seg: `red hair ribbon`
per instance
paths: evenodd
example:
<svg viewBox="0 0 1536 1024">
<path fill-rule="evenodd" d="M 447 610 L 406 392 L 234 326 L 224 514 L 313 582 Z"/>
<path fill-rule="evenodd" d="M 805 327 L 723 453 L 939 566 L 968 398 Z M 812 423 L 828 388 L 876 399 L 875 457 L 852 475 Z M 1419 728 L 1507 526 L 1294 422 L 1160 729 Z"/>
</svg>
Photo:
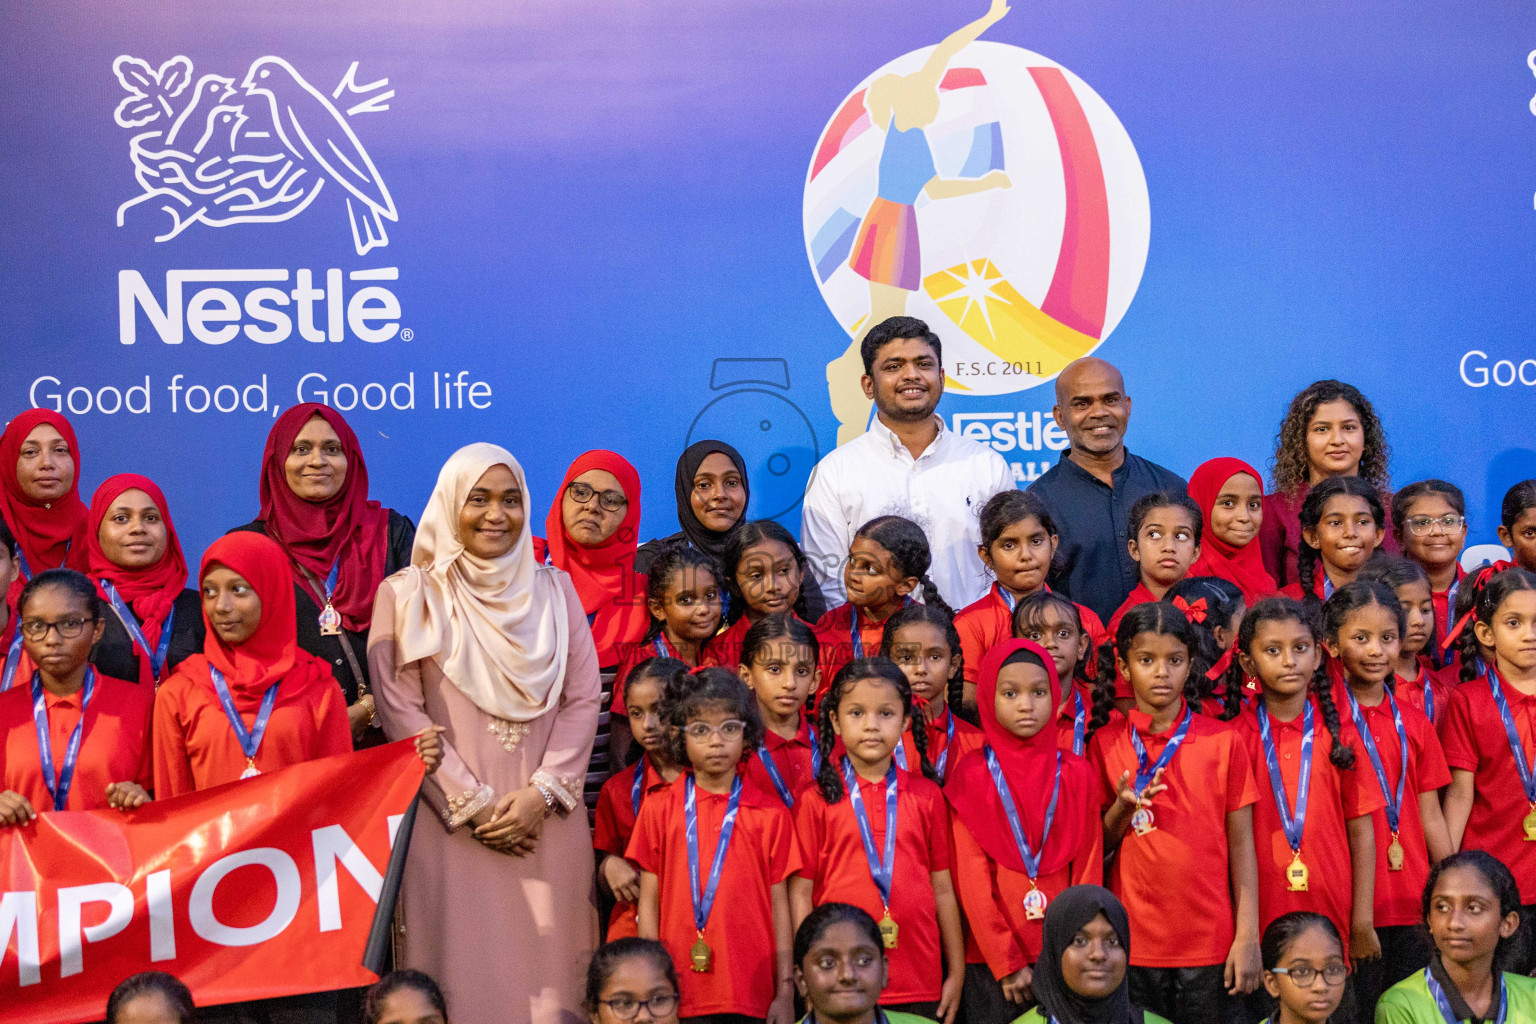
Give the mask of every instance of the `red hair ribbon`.
<svg viewBox="0 0 1536 1024">
<path fill-rule="evenodd" d="M 1236 646 L 1234 642 L 1233 646 L 1229 647 L 1207 673 L 1207 679 L 1215 681 L 1221 678 L 1228 670 L 1233 660 Z"/>
<path fill-rule="evenodd" d="M 1207 598 L 1201 597 L 1192 603 L 1188 602 L 1181 596 L 1175 596 L 1171 603 L 1182 611 L 1191 622 L 1203 623 L 1207 616 Z"/>
<path fill-rule="evenodd" d="M 1469 584 L 1475 594 L 1479 592 L 1495 574 L 1514 567 L 1514 563 L 1501 560 L 1482 566 L 1470 577 L 1463 580 L 1463 584 Z M 1448 651 L 1475 617 L 1476 608 L 1474 602 L 1473 606 L 1452 625 L 1440 645 L 1442 651 Z"/>
</svg>

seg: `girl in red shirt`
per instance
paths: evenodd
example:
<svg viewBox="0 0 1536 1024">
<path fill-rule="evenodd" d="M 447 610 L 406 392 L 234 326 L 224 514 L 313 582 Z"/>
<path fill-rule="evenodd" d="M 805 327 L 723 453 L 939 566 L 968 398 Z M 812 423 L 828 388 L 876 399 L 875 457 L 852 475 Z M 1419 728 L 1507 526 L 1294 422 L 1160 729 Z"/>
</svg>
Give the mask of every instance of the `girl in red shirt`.
<svg viewBox="0 0 1536 1024">
<path fill-rule="evenodd" d="M 1439 790 L 1450 783 L 1450 774 L 1432 724 L 1396 686 L 1394 648 L 1404 629 L 1405 612 L 1390 589 L 1382 583 L 1362 579 L 1339 589 L 1324 605 L 1323 630 L 1339 705 L 1356 731 L 1357 784 L 1372 787 L 1378 808 L 1372 813 L 1374 898 L 1373 913 L 1379 956 L 1368 959 L 1357 936 L 1351 935 L 1351 953 L 1357 962 L 1356 995 L 1361 1019 L 1372 1019 L 1377 1000 L 1386 989 L 1428 965 L 1431 950 L 1419 926 L 1421 897 L 1431 866 L 1453 852 L 1439 801 Z"/>
<path fill-rule="evenodd" d="M 1455 635 L 1461 644 L 1464 683 L 1452 691 L 1440 733 L 1452 780 L 1442 802 L 1452 846 L 1462 850 L 1482 849 L 1505 863 L 1516 876 L 1523 904 L 1536 903 L 1536 647 L 1529 639 L 1536 630 L 1536 575 L 1520 567 L 1493 571 L 1490 567 L 1468 577 L 1461 589 L 1475 600 L 1472 623 Z M 1475 676 L 1479 645 L 1493 650 L 1481 679 Z"/>
<path fill-rule="evenodd" d="M 806 700 L 819 684 L 821 648 L 816 633 L 802 621 L 787 613 L 774 613 L 760 619 L 745 633 L 739 674 L 753 692 L 765 730 L 764 743 L 745 761 L 746 778 L 764 792 L 774 794 L 792 811 L 801 791 L 814 783 L 819 761 L 816 730 L 805 713 Z"/>
<path fill-rule="evenodd" d="M 1509 548 L 1516 565 L 1531 571 L 1536 571 L 1536 480 L 1525 480 L 1514 485 L 1506 492 L 1501 505 L 1501 521 L 1498 531 L 1499 542 Z"/>
<path fill-rule="evenodd" d="M 952 616 L 953 612 L 927 574 L 931 563 L 931 553 L 924 530 L 901 516 L 880 516 L 862 525 L 854 536 L 842 574 L 849 601 L 829 611 L 819 619 L 815 627 L 823 637 L 824 672 L 818 698 L 838 670 L 849 661 L 869 656 L 879 649 L 886 623 L 895 612 L 911 602 L 913 592 L 922 587 L 922 600 Z"/>
<path fill-rule="evenodd" d="M 1102 882 L 1102 833 L 1092 768 L 1085 760 L 1059 748 L 1057 711 L 1063 702 L 1053 660 L 1045 650 L 1027 639 L 1006 640 L 989 651 L 981 669 L 977 695 L 986 745 L 962 758 L 944 795 L 954 810 L 952 829 L 955 872 L 961 903 L 985 962 L 966 966 L 967 1019 L 975 1024 L 1004 1024 L 1018 1015 L 1031 994 L 1032 966 L 1041 951 L 1043 920 L 1047 904 L 1068 886 Z"/>
<path fill-rule="evenodd" d="M 953 1024 L 963 983 L 965 949 L 960 915 L 951 880 L 947 810 L 926 758 L 926 729 L 914 732 L 921 774 L 900 769 L 893 756 L 913 711 L 912 691 L 903 671 L 887 658 L 878 657 L 851 662 L 838 673 L 818 711 L 822 762 L 817 791 L 804 794 L 795 817 L 804 865 L 790 885 L 795 922 L 803 921 L 815 906 L 834 901 L 858 906 L 879 920 L 890 963 L 890 982 L 881 999 L 884 1007 Z M 836 757 L 833 741 L 841 739 L 845 752 Z"/>
<path fill-rule="evenodd" d="M 1444 633 L 1436 625 L 1437 613 L 1429 579 L 1419 564 L 1406 558 L 1383 553 L 1374 557 L 1360 572 L 1358 580 L 1383 584 L 1394 593 L 1404 613 L 1398 656 L 1394 665 L 1395 679 L 1392 685 L 1398 699 L 1410 705 L 1435 724 L 1442 720 L 1451 687 L 1455 685 L 1455 668 L 1437 669 L 1430 655 L 1437 636 Z"/>
<path fill-rule="evenodd" d="M 1376 857 L 1372 816 L 1385 802 L 1372 777 L 1359 770 L 1358 737 L 1342 725 L 1317 636 L 1306 611 L 1295 601 L 1278 597 L 1261 600 L 1245 617 L 1238 637 L 1239 672 L 1255 677 L 1260 687 L 1255 700 L 1233 723 L 1246 740 L 1260 798 L 1253 812 L 1258 865 L 1260 922 L 1264 928 L 1286 913 L 1307 911 L 1324 914 L 1350 941 L 1351 955 L 1358 961 L 1380 956 L 1374 929 L 1373 898 Z"/>
<path fill-rule="evenodd" d="M 1186 577 L 1192 564 L 1199 558 L 1204 524 L 1199 506 L 1187 496 L 1155 492 L 1143 496 L 1133 504 L 1129 514 L 1129 537 L 1127 544 L 1130 556 L 1139 566 L 1139 582 L 1107 624 L 1107 631 L 1114 634 L 1123 615 L 1136 605 L 1161 599 L 1170 588 Z"/>
<path fill-rule="evenodd" d="M 1169 589 L 1162 598 L 1185 614 L 1200 642 L 1202 660 L 1211 666 L 1205 675 L 1207 682 L 1199 708 L 1202 713 L 1229 720 L 1235 717 L 1245 701 L 1257 694 L 1257 683 L 1237 671 L 1232 688 L 1226 684 L 1234 662 L 1239 629 L 1247 610 L 1243 593 L 1238 585 L 1222 577 L 1212 576 L 1189 576 Z"/>
<path fill-rule="evenodd" d="M 128 811 L 147 802 L 150 782 L 149 733 L 153 689 L 99 674 L 89 663 L 90 652 L 104 630 L 103 611 L 90 579 L 71 569 L 52 569 L 36 574 L 22 591 L 18 603 L 19 628 L 29 660 L 38 667 L 0 697 L 0 825 L 26 825 L 41 811 L 93 809 L 108 806 Z"/>
<path fill-rule="evenodd" d="M 1457 583 L 1465 575 L 1459 559 L 1467 537 L 1465 498 L 1459 487 L 1444 480 L 1430 479 L 1409 484 L 1396 493 L 1391 508 L 1394 532 L 1404 555 L 1422 568 L 1429 583 L 1434 607 L 1436 637 L 1444 637 L 1451 626 L 1451 599 Z"/>
<path fill-rule="evenodd" d="M 1083 627 L 1078 606 L 1065 597 L 1043 589 L 1020 600 L 1013 615 L 1013 636 L 1034 642 L 1051 655 L 1057 680 L 1071 684 L 1070 692 L 1064 692 L 1058 715 L 1058 740 L 1062 748 L 1082 757 L 1086 752 L 1087 728 L 1092 701 L 1094 683 L 1089 667 L 1091 663 L 1091 638 Z"/>
<path fill-rule="evenodd" d="M 661 940 L 677 964 L 690 968 L 681 973 L 681 1018 L 728 1014 L 767 1019 L 767 1024 L 790 1024 L 793 1015 L 792 932 L 786 882 L 801 867 L 792 818 L 778 797 L 745 783 L 737 766 L 761 742 L 763 729 L 752 692 L 725 669 L 705 668 L 694 673 L 683 694 L 667 695 L 665 717 L 672 729 L 673 760 L 693 767 L 679 781 L 643 803 L 626 855 L 642 868 L 637 926 L 641 937 Z"/>
<path fill-rule="evenodd" d="M 624 692 L 629 728 L 642 752 L 639 760 L 607 779 L 599 794 L 594 818 L 594 848 L 598 853 L 598 878 L 615 900 L 607 931 L 607 941 L 638 935 L 636 908 L 639 897 L 640 874 L 624 856 L 643 802 L 654 793 L 670 785 L 682 771 L 672 758 L 670 734 L 661 716 L 663 698 L 669 693 L 680 693 L 689 679 L 689 666 L 673 658 L 654 657 L 639 663 L 626 679 Z"/>
<path fill-rule="evenodd" d="M 640 663 L 656 656 L 678 659 L 691 669 L 713 664 L 710 642 L 721 626 L 723 592 L 723 572 L 713 558 L 700 550 L 677 543 L 667 543 L 651 562 L 645 598 L 651 621 L 638 644 L 627 647 L 616 670 L 610 721 L 614 746 L 621 762 L 632 738 L 621 725 L 627 714 L 623 694 L 626 677 Z"/>
<path fill-rule="evenodd" d="M 907 605 L 887 620 L 879 653 L 893 660 L 903 671 L 911 685 L 916 711 L 895 754 L 898 766 L 907 771 L 917 760 L 915 730 L 926 731 L 926 754 L 935 771 L 936 780 L 943 787 L 963 752 L 981 746 L 982 733 L 975 725 L 956 714 L 963 686 L 963 654 L 951 614 L 944 608 L 925 603 Z"/>
<path fill-rule="evenodd" d="M 807 575 L 805 555 L 794 538 L 782 525 L 772 520 L 759 520 L 744 524 L 732 533 L 726 544 L 723 563 L 725 581 L 729 591 L 731 626 L 712 641 L 717 664 L 730 667 L 740 664 L 742 647 L 747 630 L 764 615 L 781 612 L 793 614 L 809 625 L 809 613 L 802 584 Z"/>
<path fill-rule="evenodd" d="M 994 495 L 983 506 L 979 516 L 981 542 L 978 549 L 983 563 L 996 579 L 988 594 L 960 611 L 954 619 L 964 652 L 965 667 L 964 706 L 974 706 L 977 672 L 987 650 L 1012 634 L 1012 616 L 1019 600 L 1047 587 L 1046 582 L 1060 539 L 1054 520 L 1039 497 L 1027 491 L 1009 490 Z M 1080 620 L 1095 642 L 1104 631 L 1102 622 L 1092 610 L 1078 604 Z"/>
<path fill-rule="evenodd" d="M 1299 515 L 1301 534 L 1297 564 L 1297 581 L 1282 588 L 1281 593 L 1314 609 L 1331 595 L 1336 587 L 1352 582 L 1382 541 L 1385 527 L 1385 513 L 1377 488 L 1360 477 L 1329 477 L 1313 487 L 1302 504 Z"/>
<path fill-rule="evenodd" d="M 1122 620 L 1113 644 L 1099 651 L 1089 754 L 1100 781 L 1105 850 L 1112 858 L 1110 888 L 1126 903 L 1132 924 L 1131 991 L 1133 1001 L 1174 1020 L 1221 1020 L 1232 997 L 1249 993 L 1260 983 L 1257 868 L 1254 849 L 1253 808 L 1258 796 L 1245 742 L 1230 725 L 1193 712 L 1205 681 L 1198 639 L 1184 614 L 1170 603 L 1154 602 L 1132 608 Z M 1123 720 L 1108 726 L 1117 668 L 1128 680 L 1136 702 Z M 1202 927 L 1192 930 L 1186 923 L 1199 920 Z"/>
</svg>

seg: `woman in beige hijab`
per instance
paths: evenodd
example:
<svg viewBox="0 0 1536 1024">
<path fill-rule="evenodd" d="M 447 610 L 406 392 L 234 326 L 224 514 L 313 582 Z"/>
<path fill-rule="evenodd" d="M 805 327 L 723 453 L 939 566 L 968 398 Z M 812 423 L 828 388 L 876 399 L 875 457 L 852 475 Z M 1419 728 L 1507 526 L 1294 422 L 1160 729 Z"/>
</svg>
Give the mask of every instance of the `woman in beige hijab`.
<svg viewBox="0 0 1536 1024">
<path fill-rule="evenodd" d="M 507 451 L 482 442 L 459 449 L 443 467 L 416 534 L 411 566 L 384 580 L 375 601 L 368 655 L 380 722 L 390 740 L 412 736 L 429 723 L 444 726 L 444 763 L 422 788 L 426 807 L 416 819 L 401 897 L 397 965 L 426 971 L 440 981 L 460 1020 L 531 1024 L 572 1024 L 583 1019 L 584 966 L 599 940 L 594 904 L 591 838 L 582 802 L 584 777 L 599 713 L 599 665 L 580 599 L 565 572 L 535 563 L 527 514 L 531 502 L 522 468 Z"/>
</svg>

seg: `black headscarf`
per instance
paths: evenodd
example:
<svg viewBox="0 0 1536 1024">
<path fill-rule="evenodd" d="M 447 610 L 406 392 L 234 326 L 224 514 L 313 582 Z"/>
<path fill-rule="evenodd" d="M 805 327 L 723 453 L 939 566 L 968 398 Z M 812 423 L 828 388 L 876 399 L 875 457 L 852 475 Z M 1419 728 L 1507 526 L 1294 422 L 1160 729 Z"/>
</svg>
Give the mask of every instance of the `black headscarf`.
<svg viewBox="0 0 1536 1024">
<path fill-rule="evenodd" d="M 1123 980 L 1116 991 L 1104 999 L 1088 1000 L 1078 995 L 1067 987 L 1062 973 L 1061 962 L 1063 954 L 1083 927 L 1102 912 L 1118 936 L 1122 947 L 1129 956 L 1130 938 L 1127 912 L 1119 900 L 1107 889 L 1094 885 L 1078 885 L 1066 889 L 1050 902 L 1044 920 L 1041 952 L 1034 969 L 1032 987 L 1042 1015 L 1061 1024 L 1142 1024 L 1145 1015 L 1131 1005 L 1127 980 Z"/>
<path fill-rule="evenodd" d="M 710 439 L 697 442 L 687 448 L 678 459 L 675 480 L 678 519 L 683 534 L 691 545 L 718 560 L 722 559 L 729 531 L 715 531 L 704 526 L 695 515 L 690 499 L 694 478 L 706 457 L 715 453 L 723 454 L 731 460 L 740 474 L 745 498 L 750 499 L 747 471 L 743 458 L 737 450 L 725 442 Z M 739 522 L 745 519 L 745 501 L 742 518 Z"/>
</svg>

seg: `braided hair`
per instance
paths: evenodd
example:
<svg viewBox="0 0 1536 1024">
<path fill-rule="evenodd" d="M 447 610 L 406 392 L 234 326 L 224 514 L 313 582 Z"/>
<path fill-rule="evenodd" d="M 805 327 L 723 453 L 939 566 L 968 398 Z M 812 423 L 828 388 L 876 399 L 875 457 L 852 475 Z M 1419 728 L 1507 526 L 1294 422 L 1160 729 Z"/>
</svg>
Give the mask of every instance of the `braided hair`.
<svg viewBox="0 0 1536 1024">
<path fill-rule="evenodd" d="M 854 538 L 865 538 L 878 544 L 889 553 L 896 569 L 902 577 L 916 577 L 921 585 L 923 603 L 934 605 L 952 617 L 955 610 L 945 602 L 937 587 L 928 574 L 932 561 L 931 550 L 924 531 L 915 523 L 901 516 L 887 515 L 870 520 L 858 529 Z"/>
<path fill-rule="evenodd" d="M 1366 501 L 1375 522 L 1379 536 L 1385 528 L 1385 511 L 1377 489 L 1362 477 L 1329 477 L 1312 488 L 1303 502 L 1299 514 L 1302 535 L 1298 542 L 1298 579 L 1302 593 L 1302 603 L 1315 612 L 1321 602 L 1315 593 L 1316 574 L 1321 556 L 1320 549 L 1312 547 L 1305 539 L 1305 531 L 1317 529 L 1331 499 L 1342 496 L 1356 497 Z"/>
<path fill-rule="evenodd" d="M 925 603 L 913 602 L 896 611 L 884 624 L 880 654 L 891 659 L 895 634 L 905 626 L 919 622 L 931 624 L 943 632 L 951 653 L 951 673 L 946 686 L 946 703 L 952 714 L 960 714 L 973 724 L 980 724 L 971 720 L 974 712 L 963 712 L 964 664 L 962 644 L 952 615 L 939 607 Z"/>
<path fill-rule="evenodd" d="M 773 520 L 757 520 L 742 524 L 731 533 L 726 542 L 722 556 L 724 579 L 730 598 L 729 620 L 732 624 L 748 611 L 748 603 L 737 580 L 737 573 L 742 559 L 751 548 L 766 542 L 778 542 L 789 550 L 799 569 L 803 582 L 808 571 L 806 557 L 798 543 L 785 527 Z M 807 620 L 811 618 L 806 601 L 805 588 L 803 584 L 798 590 L 793 609 L 796 615 Z"/>
<path fill-rule="evenodd" d="M 1256 635 L 1260 625 L 1271 622 L 1295 622 L 1306 628 L 1315 647 L 1319 647 L 1322 639 L 1317 618 L 1301 603 L 1282 595 L 1259 600 L 1247 612 L 1240 627 L 1237 642 L 1237 648 L 1251 659 Z M 1355 767 L 1356 759 L 1352 746 L 1343 742 L 1338 707 L 1333 698 L 1332 681 L 1320 656 L 1308 686 L 1311 694 L 1317 703 L 1332 742 L 1329 759 L 1336 768 L 1347 770 Z M 1242 669 L 1235 658 L 1226 676 L 1227 693 L 1222 717 L 1228 721 L 1240 712 L 1240 692 L 1243 680 Z"/>
<path fill-rule="evenodd" d="M 829 804 L 837 804 L 844 796 L 844 787 L 840 760 L 832 755 L 837 737 L 831 722 L 846 692 L 856 683 L 867 680 L 883 681 L 892 687 L 900 700 L 907 720 L 912 720 L 914 706 L 911 688 L 904 672 L 889 658 L 879 656 L 851 661 L 836 673 L 828 690 L 818 707 L 818 740 L 821 768 L 816 780 L 823 799 Z M 926 729 L 915 725 L 911 731 L 923 776 L 937 783 L 937 775 L 928 759 Z"/>
<path fill-rule="evenodd" d="M 1145 634 L 1172 636 L 1185 647 L 1188 657 L 1188 670 L 1183 689 L 1184 700 L 1195 706 L 1204 698 L 1209 681 L 1205 678 L 1211 663 L 1203 657 L 1199 637 L 1186 616 L 1172 604 L 1156 601 L 1133 606 L 1122 618 L 1114 637 L 1099 648 L 1097 656 L 1097 675 L 1093 691 L 1093 706 L 1088 728 L 1090 734 L 1107 724 L 1114 702 L 1117 652 L 1129 652 L 1138 636 Z"/>
<path fill-rule="evenodd" d="M 1499 609 L 1511 594 L 1521 591 L 1536 591 L 1536 573 L 1516 566 L 1496 572 L 1481 572 L 1467 579 L 1473 584 L 1469 587 L 1464 585 L 1458 595 L 1458 606 L 1463 595 L 1470 591 L 1475 602 L 1474 621 L 1491 625 Z M 1474 622 L 1469 622 L 1462 631 L 1459 640 L 1462 657 L 1461 681 L 1466 684 L 1477 677 L 1476 665 L 1481 658 L 1481 651 L 1473 629 Z"/>
<path fill-rule="evenodd" d="M 1200 640 L 1202 654 L 1211 666 L 1222 659 L 1225 651 L 1214 634 L 1217 628 L 1230 630 L 1234 619 L 1244 611 L 1245 600 L 1241 589 L 1226 579 L 1214 576 L 1187 577 L 1170 587 L 1160 600 L 1170 603 L 1184 611 Z"/>
<path fill-rule="evenodd" d="M 664 604 L 667 595 L 677 584 L 677 578 L 687 570 L 708 573 L 715 582 L 716 589 L 720 589 L 724 574 L 719 564 L 708 554 L 683 542 L 670 542 L 663 545 L 649 567 L 646 591 L 647 609 L 653 604 Z M 663 619 L 652 612 L 648 627 L 640 642 L 642 647 L 653 642 L 663 631 L 665 624 Z"/>
<path fill-rule="evenodd" d="M 1358 580 L 1337 589 L 1323 605 L 1322 631 L 1326 638 L 1337 643 L 1350 615 L 1361 608 L 1379 606 L 1392 615 L 1400 636 L 1405 627 L 1406 614 L 1392 589 L 1379 581 Z M 1395 687 L 1395 671 L 1391 671 L 1383 682 L 1388 689 Z"/>
</svg>

